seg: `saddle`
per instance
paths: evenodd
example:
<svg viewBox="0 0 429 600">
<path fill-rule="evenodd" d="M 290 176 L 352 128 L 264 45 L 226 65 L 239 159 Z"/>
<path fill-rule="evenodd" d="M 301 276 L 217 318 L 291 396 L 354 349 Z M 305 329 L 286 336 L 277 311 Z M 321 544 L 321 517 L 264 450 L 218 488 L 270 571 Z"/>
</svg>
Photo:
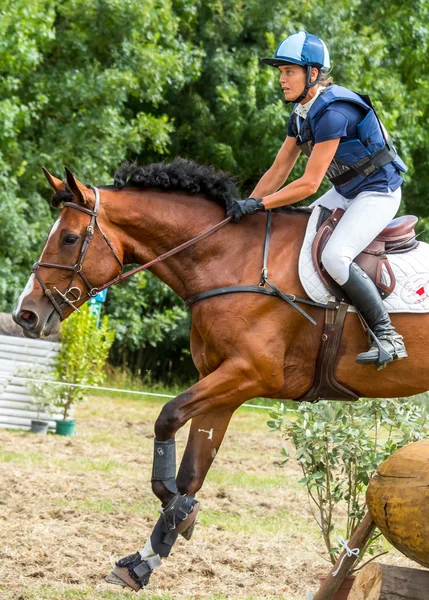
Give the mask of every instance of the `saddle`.
<svg viewBox="0 0 429 600">
<path fill-rule="evenodd" d="M 312 248 L 312 257 L 315 268 L 325 286 L 339 302 L 336 310 L 325 310 L 325 323 L 312 386 L 305 394 L 295 400 L 315 402 L 325 399 L 336 400 L 356 400 L 360 397 L 355 390 L 348 388 L 336 380 L 335 374 L 342 331 L 348 307 L 352 303 L 341 288 L 329 275 L 324 268 L 321 259 L 322 253 L 335 228 L 340 221 L 345 211 L 341 209 L 332 210 L 322 208 L 317 226 L 317 231 Z M 414 228 L 418 220 L 416 216 L 409 215 L 395 218 L 354 261 L 363 269 L 374 282 L 383 298 L 387 298 L 393 291 L 396 283 L 395 276 L 388 259 L 389 254 L 408 252 L 418 245 Z"/>
<path fill-rule="evenodd" d="M 395 276 L 388 259 L 388 254 L 404 253 L 414 249 L 418 244 L 414 228 L 418 220 L 417 216 L 405 215 L 394 219 L 354 260 L 368 275 L 376 285 L 382 298 L 386 298 L 393 292 L 396 283 Z M 339 285 L 332 279 L 324 268 L 321 259 L 322 253 L 334 230 L 340 221 L 345 211 L 339 208 L 333 211 L 323 208 L 321 212 L 312 249 L 312 257 L 314 266 L 326 288 L 339 300 L 348 304 L 353 304 Z"/>
</svg>

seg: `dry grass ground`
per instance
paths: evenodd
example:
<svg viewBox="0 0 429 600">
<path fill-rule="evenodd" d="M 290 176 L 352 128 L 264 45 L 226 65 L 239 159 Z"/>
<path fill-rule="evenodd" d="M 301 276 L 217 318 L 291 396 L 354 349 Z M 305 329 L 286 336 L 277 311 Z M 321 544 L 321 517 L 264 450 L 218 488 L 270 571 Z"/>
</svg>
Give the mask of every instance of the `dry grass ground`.
<svg viewBox="0 0 429 600">
<path fill-rule="evenodd" d="M 157 518 L 158 503 L 152 495 L 150 485 L 153 439 L 153 424 L 162 404 L 152 400 L 97 398 L 77 410 L 78 436 L 71 438 L 49 435 L 44 437 L 22 432 L 0 431 L 0 600 L 117 600 L 135 596 L 133 592 L 105 584 L 103 579 L 118 558 L 142 548 Z M 179 539 L 170 556 L 152 577 L 150 587 L 138 595 L 149 600 L 176 600 L 189 599 L 304 600 L 306 589 L 318 589 L 317 575 L 330 569 L 322 557 L 323 547 L 309 509 L 303 487 L 297 484 L 300 474 L 295 466 L 278 467 L 281 438 L 266 427 L 267 414 L 261 410 L 239 410 L 233 420 L 222 448 L 199 496 L 202 506 L 194 536 L 190 542 Z M 185 429 L 177 435 L 179 457 L 187 437 Z"/>
</svg>

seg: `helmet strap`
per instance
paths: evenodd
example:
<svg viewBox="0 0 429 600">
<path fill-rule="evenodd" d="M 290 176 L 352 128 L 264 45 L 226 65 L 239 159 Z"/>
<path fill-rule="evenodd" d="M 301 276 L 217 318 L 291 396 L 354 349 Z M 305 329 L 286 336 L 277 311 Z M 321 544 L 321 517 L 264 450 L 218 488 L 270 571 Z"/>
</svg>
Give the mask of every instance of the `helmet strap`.
<svg viewBox="0 0 429 600">
<path fill-rule="evenodd" d="M 312 66 L 307 64 L 306 79 L 306 84 L 304 89 L 300 96 L 292 100 L 285 100 L 285 104 L 292 103 L 298 103 L 302 101 L 307 95 L 310 88 L 314 87 L 320 81 L 321 75 L 320 69 L 318 71 L 318 75 L 315 81 L 311 83 L 311 78 Z"/>
</svg>

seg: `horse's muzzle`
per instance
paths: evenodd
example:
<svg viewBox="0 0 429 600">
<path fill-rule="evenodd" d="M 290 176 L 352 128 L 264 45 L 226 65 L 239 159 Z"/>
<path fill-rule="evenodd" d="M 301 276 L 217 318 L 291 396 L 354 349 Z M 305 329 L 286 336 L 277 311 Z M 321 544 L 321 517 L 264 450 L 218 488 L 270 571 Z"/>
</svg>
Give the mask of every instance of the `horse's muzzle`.
<svg viewBox="0 0 429 600">
<path fill-rule="evenodd" d="M 30 310 L 23 308 L 20 310 L 12 313 L 12 318 L 23 330 L 25 337 L 35 339 L 44 338 L 59 331 L 60 324 L 60 320 L 55 310 L 54 310 L 44 318 L 39 315 L 35 310 Z"/>
</svg>

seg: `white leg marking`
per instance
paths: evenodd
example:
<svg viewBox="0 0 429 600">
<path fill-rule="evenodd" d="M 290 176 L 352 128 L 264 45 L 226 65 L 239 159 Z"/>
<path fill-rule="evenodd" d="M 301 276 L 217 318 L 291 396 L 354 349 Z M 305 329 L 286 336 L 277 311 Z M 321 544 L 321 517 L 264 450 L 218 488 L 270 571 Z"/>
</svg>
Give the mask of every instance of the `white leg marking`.
<svg viewBox="0 0 429 600">
<path fill-rule="evenodd" d="M 29 279 L 26 285 L 17 302 L 16 307 L 14 312 L 17 314 L 20 312 L 22 303 L 26 296 L 30 295 L 34 289 L 35 276 L 32 274 Z"/>
<path fill-rule="evenodd" d="M 143 559 L 151 557 L 156 556 L 156 554 L 153 549 L 150 540 L 150 538 L 146 543 L 145 547 L 139 552 L 141 556 L 142 560 Z"/>
<path fill-rule="evenodd" d="M 208 434 L 208 440 L 213 440 L 213 435 L 214 429 L 212 428 L 211 430 L 207 431 L 208 430 L 198 429 L 198 432 L 203 432 Z"/>
</svg>

